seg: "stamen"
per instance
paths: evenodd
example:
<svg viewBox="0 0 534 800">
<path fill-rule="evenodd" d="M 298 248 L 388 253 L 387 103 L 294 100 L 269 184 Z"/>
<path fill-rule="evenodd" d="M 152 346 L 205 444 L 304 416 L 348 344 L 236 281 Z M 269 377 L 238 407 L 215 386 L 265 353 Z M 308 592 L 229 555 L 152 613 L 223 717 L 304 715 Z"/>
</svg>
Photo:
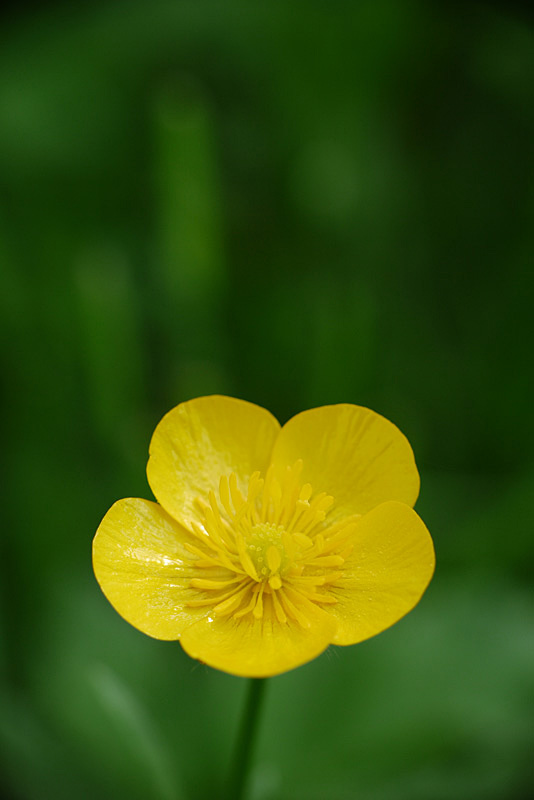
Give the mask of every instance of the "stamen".
<svg viewBox="0 0 534 800">
<path fill-rule="evenodd" d="M 264 584 L 262 583 L 258 592 L 257 591 L 255 608 L 253 610 L 253 615 L 256 619 L 260 619 L 263 615 L 263 598 Z"/>
<path fill-rule="evenodd" d="M 237 486 L 237 479 L 235 473 L 231 473 L 229 480 L 229 485 L 231 497 L 235 510 L 239 511 L 241 507 L 245 502 L 242 494 Z"/>
<path fill-rule="evenodd" d="M 274 473 L 274 465 L 271 464 L 267 471 L 263 487 L 262 501 L 261 504 L 261 521 L 264 522 L 266 521 L 269 508 L 271 489 Z"/>
<path fill-rule="evenodd" d="M 303 585 L 320 586 L 324 585 L 325 581 L 325 576 L 319 576 L 315 575 L 313 576 L 300 576 L 294 579 L 293 584 L 296 585 Z"/>
<path fill-rule="evenodd" d="M 286 591 L 280 591 L 280 599 L 286 613 L 300 624 L 305 629 L 311 627 L 311 623 L 292 602 L 287 595 Z"/>
<path fill-rule="evenodd" d="M 350 524 L 341 529 L 338 533 L 325 539 L 325 544 L 323 552 L 327 553 L 346 544 L 348 540 L 352 535 L 356 529 L 356 525 Z"/>
<path fill-rule="evenodd" d="M 342 578 L 344 573 L 339 570 L 338 571 L 328 574 L 324 576 L 324 584 L 332 584 L 338 581 Z"/>
<path fill-rule="evenodd" d="M 309 501 L 313 491 L 311 484 L 307 483 L 302 486 L 299 496 L 299 500 L 306 503 Z"/>
<path fill-rule="evenodd" d="M 195 541 L 186 543 L 185 548 L 191 555 L 190 566 L 195 576 L 190 580 L 189 587 L 204 594 L 186 604 L 191 607 L 209 608 L 218 616 L 232 615 L 237 620 L 268 619 L 279 624 L 297 624 L 309 629 L 314 606 L 335 604 L 337 599 L 330 589 L 344 577 L 340 569 L 353 547 L 352 541 L 357 515 L 328 526 L 324 521 L 334 499 L 323 491 L 314 496 L 312 484 L 300 483 L 303 461 L 298 460 L 282 473 L 270 465 L 263 479 L 258 471 L 252 473 L 245 485 L 241 475 L 239 483 L 247 487 L 245 496 L 239 489 L 237 474 L 221 475 L 218 492 L 210 491 L 206 497 L 196 499 L 194 505 L 198 516 L 189 523 Z"/>
<path fill-rule="evenodd" d="M 321 534 L 317 534 L 314 540 L 312 549 L 303 554 L 307 562 L 311 559 L 319 555 L 323 552 L 324 544 L 324 539 Z"/>
<path fill-rule="evenodd" d="M 342 556 L 338 555 L 333 555 L 331 556 L 320 556 L 313 559 L 307 560 L 307 564 L 318 566 L 326 567 L 333 566 L 339 566 L 343 564 L 345 560 Z"/>
<path fill-rule="evenodd" d="M 273 592 L 271 596 L 275 614 L 278 620 L 282 624 L 287 623 L 287 617 L 281 605 L 277 592 Z"/>
<path fill-rule="evenodd" d="M 224 616 L 230 614 L 238 608 L 244 597 L 249 592 L 249 587 L 247 583 L 243 588 L 224 601 L 215 606 L 214 613 L 219 616 Z"/>
<path fill-rule="evenodd" d="M 269 522 L 278 523 L 279 519 L 282 494 L 281 488 L 277 480 L 273 477 L 271 485 L 271 504 L 268 510 L 267 518 Z"/>
<path fill-rule="evenodd" d="M 270 577 L 268 582 L 270 586 L 273 590 L 277 590 L 281 588 L 282 586 L 282 580 L 279 575 L 275 575 Z"/>
<path fill-rule="evenodd" d="M 294 539 L 286 530 L 282 534 L 282 543 L 286 554 L 290 561 L 294 561 L 296 554 L 296 549 Z"/>
<path fill-rule="evenodd" d="M 196 522 L 192 522 L 191 524 L 193 531 L 197 537 L 204 544 L 212 549 L 216 554 L 219 564 L 235 572 L 240 572 L 241 570 L 233 564 L 230 556 L 224 548 L 215 544 L 209 534 L 204 532 L 204 531 Z M 191 545 L 187 547 L 190 549 Z M 199 550 L 196 552 L 203 552 Z"/>
<path fill-rule="evenodd" d="M 300 533 L 293 533 L 292 536 L 293 540 L 303 549 L 307 549 L 313 546 L 313 541 L 309 537 L 304 534 Z"/>
<path fill-rule="evenodd" d="M 238 619 L 244 616 L 253 611 L 256 603 L 256 595 L 252 593 L 252 597 L 249 603 L 243 608 L 239 610 L 234 613 L 234 618 Z"/>
<path fill-rule="evenodd" d="M 286 481 L 284 482 L 282 494 L 282 508 L 279 523 L 286 526 L 291 518 L 293 508 L 298 500 L 299 494 L 299 486 L 298 481 L 302 470 L 303 462 L 299 458 L 292 467 L 288 467 L 286 473 Z"/>
<path fill-rule="evenodd" d="M 359 514 L 355 514 L 348 518 L 339 521 L 327 527 L 323 532 L 325 540 L 330 540 L 332 537 L 350 526 L 354 526 L 362 516 Z"/>
<path fill-rule="evenodd" d="M 228 587 L 233 584 L 241 582 L 242 578 L 236 578 L 229 580 L 221 580 L 223 581 L 215 580 L 194 578 L 190 581 L 189 585 L 193 588 L 208 590 L 216 590 Z"/>
<path fill-rule="evenodd" d="M 321 594 L 317 592 L 311 592 L 301 588 L 299 588 L 299 593 L 304 597 L 316 603 L 323 604 L 333 604 L 337 603 L 337 599 L 333 595 Z"/>
<path fill-rule="evenodd" d="M 218 604 L 225 600 L 234 596 L 236 592 L 236 587 L 232 587 L 229 591 L 223 593 L 215 596 L 211 595 L 210 597 L 206 598 L 201 598 L 197 600 L 190 600 L 185 604 L 190 607 L 194 607 L 211 606 L 213 609 L 213 603 Z M 243 587 L 244 589 L 248 588 L 248 585 Z"/>
<path fill-rule="evenodd" d="M 228 482 L 228 478 L 224 475 L 220 477 L 219 488 L 219 494 L 222 505 L 225 510 L 231 519 L 233 516 L 233 512 L 232 507 L 230 501 L 230 492 Z"/>
<path fill-rule="evenodd" d="M 242 535 L 238 534 L 236 537 L 236 542 L 240 559 L 243 566 L 248 575 L 256 581 L 260 580 L 259 579 L 257 571 L 247 550 Z"/>
</svg>

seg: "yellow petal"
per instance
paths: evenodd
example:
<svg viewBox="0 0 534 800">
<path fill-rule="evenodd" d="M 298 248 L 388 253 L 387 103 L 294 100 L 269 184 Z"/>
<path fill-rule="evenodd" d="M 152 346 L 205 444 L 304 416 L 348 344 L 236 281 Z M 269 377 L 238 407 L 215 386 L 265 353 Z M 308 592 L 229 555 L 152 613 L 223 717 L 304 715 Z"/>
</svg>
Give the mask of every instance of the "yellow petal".
<svg viewBox="0 0 534 800">
<path fill-rule="evenodd" d="M 101 522 L 93 542 L 93 566 L 96 577 L 105 595 L 120 615 L 132 625 L 147 634 L 159 639 L 171 640 L 179 638 L 183 628 L 198 620 L 206 613 L 206 609 L 187 608 L 187 600 L 198 597 L 198 592 L 188 587 L 193 573 L 183 544 L 188 538 L 188 533 L 170 517 L 158 504 L 140 499 L 124 499 L 115 503 Z"/>
<path fill-rule="evenodd" d="M 207 501 L 210 489 L 218 494 L 220 478 L 233 472 L 237 475 L 239 489 L 246 494 L 249 477 L 257 470 L 265 472 L 270 462 L 272 447 L 280 429 L 278 421 L 265 409 L 248 402 L 224 396 L 207 396 L 182 403 L 167 413 L 155 429 L 150 446 L 150 456 L 147 469 L 148 481 L 157 499 L 169 514 L 189 527 L 191 518 L 196 518 L 193 502 L 199 496 Z"/>
<path fill-rule="evenodd" d="M 329 607 L 329 613 L 338 619 L 339 626 L 332 643 L 343 645 L 350 645 L 371 637 L 392 625 L 410 611 L 419 601 L 433 575 L 435 558 L 432 540 L 422 520 L 409 506 L 396 502 L 388 502 L 379 506 L 363 517 L 357 524 L 352 539 L 353 549 L 342 568 L 343 577 L 330 588 L 338 603 Z"/>
<path fill-rule="evenodd" d="M 210 666 L 234 675 L 246 677 L 265 677 L 279 674 L 308 662 L 324 651 L 334 636 L 337 624 L 334 618 L 316 607 L 305 610 L 311 627 L 305 629 L 292 620 L 282 624 L 276 619 L 273 612 L 266 612 L 260 620 L 249 615 L 243 619 L 207 617 L 185 630 L 180 640 L 183 647 L 189 655 L 204 662 Z"/>
<path fill-rule="evenodd" d="M 303 460 L 302 481 L 311 483 L 315 492 L 325 492 L 334 497 L 334 503 L 327 515 L 330 522 L 355 513 L 364 514 L 380 503 L 390 500 L 397 500 L 413 506 L 419 491 L 419 477 L 410 443 L 396 426 L 380 415 L 366 408 L 347 404 L 341 404 L 312 409 L 295 415 L 282 429 L 273 450 L 273 460 L 279 470 L 301 458 Z"/>
</svg>

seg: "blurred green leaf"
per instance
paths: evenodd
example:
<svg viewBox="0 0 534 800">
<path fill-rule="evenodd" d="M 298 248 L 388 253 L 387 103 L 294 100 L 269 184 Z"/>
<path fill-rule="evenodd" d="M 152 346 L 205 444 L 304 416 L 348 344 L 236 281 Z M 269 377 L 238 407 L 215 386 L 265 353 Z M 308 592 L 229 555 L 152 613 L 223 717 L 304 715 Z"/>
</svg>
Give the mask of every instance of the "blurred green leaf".
<svg viewBox="0 0 534 800">
<path fill-rule="evenodd" d="M 148 442 L 157 419 L 175 403 L 199 393 L 230 392 L 272 409 L 282 420 L 315 403 L 350 402 L 371 406 L 398 424 L 412 442 L 423 478 L 418 507 L 435 538 L 439 570 L 420 607 L 393 629 L 358 647 L 336 650 L 271 684 L 253 784 L 256 800 L 371 797 L 375 800 L 499 800 L 532 795 L 532 593 L 529 587 L 534 418 L 531 412 L 534 78 L 533 29 L 505 4 L 437 4 L 367 0 L 356 4 L 203 2 L 117 1 L 67 8 L 59 4 L 14 8 L 4 20 L 0 56 L 0 277 L 3 480 L 0 724 L 3 793 L 20 799 L 215 797 L 228 766 L 245 683 L 190 662 L 177 644 L 156 642 L 128 627 L 105 601 L 91 573 L 90 541 L 105 510 L 121 495 L 151 496 L 145 475 Z"/>
</svg>

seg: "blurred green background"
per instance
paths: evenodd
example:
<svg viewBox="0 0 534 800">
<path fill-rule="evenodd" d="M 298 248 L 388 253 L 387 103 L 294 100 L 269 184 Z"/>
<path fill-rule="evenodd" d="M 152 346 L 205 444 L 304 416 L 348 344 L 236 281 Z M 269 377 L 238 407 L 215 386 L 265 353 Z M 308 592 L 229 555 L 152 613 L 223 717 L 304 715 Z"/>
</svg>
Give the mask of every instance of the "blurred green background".
<svg viewBox="0 0 534 800">
<path fill-rule="evenodd" d="M 418 609 L 389 631 L 357 647 L 332 649 L 310 664 L 270 682 L 253 779 L 253 800 L 501 800 L 525 800 L 533 794 L 534 620 L 531 569 L 533 561 L 532 256 L 534 249 L 534 39 L 532 16 L 515 3 L 391 2 L 168 2 L 131 1 L 12 7 L 2 21 L 0 59 L 0 276 L 4 491 L 1 544 L 0 763 L 2 796 L 15 800 L 79 799 L 196 800 L 219 797 L 241 709 L 246 683 L 191 661 L 177 644 L 154 641 L 125 624 L 102 596 L 90 569 L 91 539 L 105 511 L 118 497 L 151 495 L 144 476 L 149 438 L 161 416 L 179 402 L 202 393 L 226 393 L 260 403 L 284 421 L 303 408 L 340 401 L 367 405 L 394 421 L 411 440 L 423 478 L 418 510 L 434 536 L 438 559 L 437 575 Z"/>
</svg>

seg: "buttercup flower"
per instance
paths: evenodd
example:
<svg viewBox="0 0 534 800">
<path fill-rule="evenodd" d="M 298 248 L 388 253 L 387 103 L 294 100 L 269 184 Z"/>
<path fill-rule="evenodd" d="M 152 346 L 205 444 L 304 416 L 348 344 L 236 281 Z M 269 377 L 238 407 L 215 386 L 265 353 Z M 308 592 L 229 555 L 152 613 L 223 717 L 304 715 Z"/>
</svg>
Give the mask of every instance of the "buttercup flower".
<svg viewBox="0 0 534 800">
<path fill-rule="evenodd" d="M 123 499 L 115 503 L 101 522 L 93 543 L 93 568 L 104 594 L 123 618 L 148 635 L 165 640 L 178 640 L 189 655 L 230 674 L 254 677 L 271 676 L 296 667 L 318 656 L 329 644 L 350 645 L 369 638 L 395 623 L 416 605 L 432 577 L 435 562 L 432 541 L 424 524 L 412 508 L 419 492 L 419 478 L 409 441 L 390 421 L 365 408 L 342 403 L 301 412 L 282 427 L 269 412 L 253 404 L 224 396 L 209 396 L 182 403 L 168 413 L 158 425 L 151 440 L 147 476 L 158 503 L 142 499 Z"/>
</svg>

